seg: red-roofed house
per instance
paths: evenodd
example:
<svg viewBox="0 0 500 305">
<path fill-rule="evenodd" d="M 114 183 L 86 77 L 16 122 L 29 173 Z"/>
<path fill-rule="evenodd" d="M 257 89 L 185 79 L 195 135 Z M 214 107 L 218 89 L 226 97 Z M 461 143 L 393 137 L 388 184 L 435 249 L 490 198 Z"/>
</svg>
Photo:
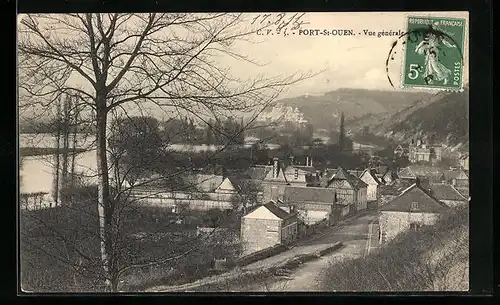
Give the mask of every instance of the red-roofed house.
<svg viewBox="0 0 500 305">
<path fill-rule="evenodd" d="M 273 202 L 269 202 L 247 213 L 241 220 L 241 239 L 243 246 L 243 253 L 245 255 L 281 244 L 286 244 L 297 238 L 298 231 L 297 214 L 294 212 L 288 213 L 274 204 Z"/>
<path fill-rule="evenodd" d="M 406 230 L 411 229 L 415 230 L 424 225 L 432 225 L 438 220 L 440 215 L 447 212 L 450 209 L 433 196 L 416 184 L 413 184 L 398 196 L 379 209 L 381 211 L 379 220 L 380 230 L 380 242 L 383 243 L 387 242 Z"/>
</svg>

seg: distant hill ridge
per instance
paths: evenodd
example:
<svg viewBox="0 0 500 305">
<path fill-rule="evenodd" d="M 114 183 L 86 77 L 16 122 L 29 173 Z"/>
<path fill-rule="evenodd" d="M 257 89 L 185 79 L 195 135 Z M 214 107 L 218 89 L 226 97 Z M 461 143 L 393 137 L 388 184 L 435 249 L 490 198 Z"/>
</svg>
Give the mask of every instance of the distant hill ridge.
<svg viewBox="0 0 500 305">
<path fill-rule="evenodd" d="M 432 94 L 419 92 L 388 91 L 380 90 L 356 89 L 343 88 L 337 90 L 328 92 L 323 95 L 304 95 L 296 97 L 277 100 L 274 104 L 282 104 L 299 110 L 307 121 L 312 123 L 317 128 L 330 128 L 332 124 L 337 126 L 340 117 L 340 113 L 344 112 L 347 121 L 364 116 L 368 114 L 385 114 L 394 112 L 408 106 L 413 102 L 433 95 Z M 272 106 L 269 111 L 272 111 Z"/>
<path fill-rule="evenodd" d="M 405 107 L 389 115 L 385 114 L 369 114 L 351 121 L 347 123 L 348 128 L 356 132 L 360 132 L 364 126 L 369 126 L 372 133 L 394 139 L 398 141 L 403 141 L 407 140 L 416 133 L 420 131 L 424 134 L 431 135 L 435 141 L 447 144 L 454 145 L 462 143 L 467 143 L 469 134 L 468 129 L 469 124 L 468 105 L 469 88 L 465 88 L 463 92 L 440 92 L 429 97 L 416 101 Z"/>
</svg>

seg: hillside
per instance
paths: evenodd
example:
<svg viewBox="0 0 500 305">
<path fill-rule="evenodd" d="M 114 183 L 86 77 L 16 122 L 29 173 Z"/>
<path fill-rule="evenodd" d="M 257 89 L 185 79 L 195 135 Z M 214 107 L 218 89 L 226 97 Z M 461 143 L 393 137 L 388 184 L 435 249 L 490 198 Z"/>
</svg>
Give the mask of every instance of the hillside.
<svg viewBox="0 0 500 305">
<path fill-rule="evenodd" d="M 306 95 L 292 98 L 281 99 L 275 102 L 274 107 L 269 108 L 268 113 L 275 111 L 275 108 L 289 107 L 293 113 L 295 108 L 303 115 L 304 119 L 313 124 L 315 128 L 330 128 L 332 124 L 337 126 L 341 112 L 344 112 L 347 121 L 354 118 L 361 117 L 367 114 L 382 114 L 391 113 L 409 105 L 414 101 L 431 96 L 427 93 L 392 91 L 383 91 L 359 89 L 339 89 L 317 96 Z"/>
<path fill-rule="evenodd" d="M 453 211 L 444 217 L 436 225 L 423 227 L 417 232 L 409 231 L 400 235 L 383 247 L 366 257 L 346 261 L 334 262 L 317 278 L 321 285 L 322 291 L 467 291 L 469 286 L 468 270 L 469 262 L 469 228 L 468 207 Z"/>
<path fill-rule="evenodd" d="M 467 142 L 468 136 L 468 89 L 461 93 L 447 92 L 441 92 L 414 102 L 388 116 L 384 114 L 368 114 L 355 120 L 348 122 L 348 127 L 356 132 L 360 132 L 364 126 L 370 126 L 370 130 L 377 135 L 383 135 L 394 139 L 400 141 L 406 140 L 418 131 L 422 131 L 425 134 L 432 135 L 435 141 L 454 145 Z"/>
</svg>

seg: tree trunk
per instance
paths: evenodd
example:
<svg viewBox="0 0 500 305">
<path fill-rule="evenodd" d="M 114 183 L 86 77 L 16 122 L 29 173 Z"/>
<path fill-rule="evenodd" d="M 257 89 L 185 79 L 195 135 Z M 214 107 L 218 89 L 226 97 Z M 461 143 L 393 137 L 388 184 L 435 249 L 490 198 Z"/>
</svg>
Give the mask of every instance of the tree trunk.
<svg viewBox="0 0 500 305">
<path fill-rule="evenodd" d="M 71 105 L 71 98 L 67 97 L 64 102 L 63 109 L 63 122 L 62 126 L 63 138 L 63 144 L 62 163 L 61 188 L 66 188 L 68 180 L 68 163 L 69 141 L 69 119 L 70 115 L 69 113 Z M 64 200 L 68 201 L 68 198 L 64 198 Z M 64 204 L 68 205 L 70 203 L 66 202 Z"/>
<path fill-rule="evenodd" d="M 71 167 L 70 176 L 71 174 L 70 183 L 71 187 L 74 187 L 75 183 L 75 172 L 74 174 L 75 168 L 76 151 L 77 141 L 77 129 L 79 118 L 78 105 L 76 102 L 75 106 L 75 110 L 74 115 L 73 114 L 74 120 L 72 126 L 73 130 L 72 135 L 73 135 L 72 144 L 72 154 Z"/>
<path fill-rule="evenodd" d="M 60 195 L 60 150 L 61 132 L 60 128 L 61 114 L 61 106 L 60 101 L 59 99 L 57 106 L 56 126 L 55 134 L 56 142 L 56 147 L 55 160 L 56 164 L 55 169 L 54 192 L 53 196 L 54 196 L 55 207 L 59 205 Z"/>
<path fill-rule="evenodd" d="M 98 203 L 99 225 L 99 233 L 101 245 L 101 258 L 106 278 L 106 291 L 111 292 L 116 291 L 118 280 L 116 274 L 115 258 L 113 251 L 113 220 L 114 208 L 110 196 L 109 174 L 108 169 L 106 132 L 107 130 L 107 113 L 102 103 L 98 106 L 97 113 L 97 129 L 96 133 L 97 149 L 98 190 Z"/>
</svg>

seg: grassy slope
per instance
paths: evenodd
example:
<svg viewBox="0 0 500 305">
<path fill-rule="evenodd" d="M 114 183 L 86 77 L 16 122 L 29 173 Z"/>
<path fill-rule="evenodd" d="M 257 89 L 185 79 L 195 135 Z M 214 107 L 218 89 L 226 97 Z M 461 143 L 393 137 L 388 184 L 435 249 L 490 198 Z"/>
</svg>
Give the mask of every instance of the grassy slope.
<svg viewBox="0 0 500 305">
<path fill-rule="evenodd" d="M 325 272 L 318 277 L 322 290 L 331 291 L 455 291 L 468 289 L 468 209 L 460 209 L 441 219 L 436 225 L 425 227 L 419 232 L 408 232 L 399 236 L 384 247 L 365 258 L 361 258 L 340 262 L 333 262 Z"/>
</svg>

